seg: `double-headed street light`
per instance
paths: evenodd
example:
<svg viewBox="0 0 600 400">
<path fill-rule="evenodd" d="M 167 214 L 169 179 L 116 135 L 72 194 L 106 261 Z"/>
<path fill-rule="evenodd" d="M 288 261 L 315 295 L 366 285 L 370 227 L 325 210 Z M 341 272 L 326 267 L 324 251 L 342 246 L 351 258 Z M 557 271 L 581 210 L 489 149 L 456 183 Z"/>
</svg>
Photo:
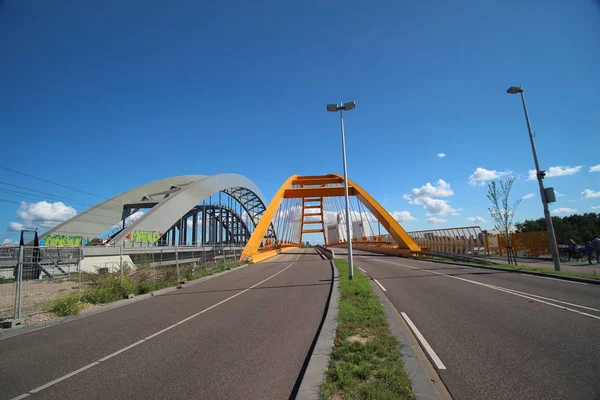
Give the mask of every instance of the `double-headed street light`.
<svg viewBox="0 0 600 400">
<path fill-rule="evenodd" d="M 544 189 L 543 179 L 545 175 L 545 171 L 540 170 L 533 136 L 525 100 L 523 90 L 521 87 L 513 86 L 507 89 L 507 93 L 512 94 L 520 94 L 525 115 L 535 165 L 537 179 L 539 184 L 540 192 L 543 205 L 545 219 L 552 252 L 552 256 L 556 272 L 561 270 L 559 257 L 555 234 L 548 205 L 550 201 L 554 203 L 555 199 L 553 188 Z"/>
<path fill-rule="evenodd" d="M 353 259 L 350 223 L 349 198 L 346 160 L 345 140 L 343 114 L 343 111 L 348 111 L 354 109 L 356 105 L 355 101 L 338 104 L 327 104 L 327 112 L 340 112 L 340 113 L 342 144 L 343 163 L 344 181 L 345 203 L 346 225 L 346 229 L 348 249 L 349 277 L 350 281 L 354 279 Z"/>
</svg>

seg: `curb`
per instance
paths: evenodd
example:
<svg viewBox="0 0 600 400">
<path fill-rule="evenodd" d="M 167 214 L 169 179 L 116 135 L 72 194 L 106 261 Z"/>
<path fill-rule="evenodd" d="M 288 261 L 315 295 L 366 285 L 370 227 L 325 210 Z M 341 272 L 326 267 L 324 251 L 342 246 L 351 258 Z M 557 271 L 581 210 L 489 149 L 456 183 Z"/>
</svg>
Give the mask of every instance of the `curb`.
<svg viewBox="0 0 600 400">
<path fill-rule="evenodd" d="M 339 274 L 338 270 L 334 264 L 333 260 L 330 260 L 333 276 L 330 295 L 327 307 L 326 316 L 318 334 L 318 338 L 314 347 L 307 367 L 303 375 L 302 380 L 295 398 L 299 400 L 308 400 L 319 399 L 320 386 L 323 382 L 330 358 L 337 329 L 337 320 L 339 308 L 339 299 L 340 295 L 339 282 Z"/>
<path fill-rule="evenodd" d="M 125 299 L 106 304 L 94 309 L 85 311 L 73 316 L 60 317 L 47 321 L 18 327 L 9 329 L 0 329 L 0 340 L 39 330 L 48 327 L 77 320 L 88 316 L 118 308 L 154 297 L 169 293 L 178 290 L 177 286 L 165 288 L 156 291 L 137 296 L 131 299 Z M 180 286 L 186 287 L 195 285 L 226 274 L 246 268 L 253 264 L 246 264 L 241 266 L 203 277 Z"/>
<path fill-rule="evenodd" d="M 416 350 L 415 346 L 420 346 L 415 339 L 414 344 L 409 340 L 409 328 L 403 324 L 403 321 L 395 307 L 383 292 L 371 278 L 368 274 L 363 273 L 367 278 L 371 286 L 384 310 L 391 334 L 403 345 L 403 348 L 399 351 L 404 362 L 405 370 L 411 381 L 417 399 L 421 400 L 450 400 L 452 398 L 435 369 L 430 365 L 426 355 L 418 356 Z M 422 353 L 421 347 L 417 349 Z M 424 362 L 428 364 L 426 368 Z"/>
<path fill-rule="evenodd" d="M 483 265 L 476 265 L 435 260 L 431 260 L 416 258 L 408 258 L 416 261 L 421 261 L 430 262 L 453 265 L 457 265 L 475 268 L 481 268 L 507 272 L 518 273 L 548 277 L 561 280 L 573 281 L 578 282 L 591 284 L 600 285 L 600 280 L 568 276 L 549 273 L 537 272 L 538 271 L 519 270 Z"/>
</svg>

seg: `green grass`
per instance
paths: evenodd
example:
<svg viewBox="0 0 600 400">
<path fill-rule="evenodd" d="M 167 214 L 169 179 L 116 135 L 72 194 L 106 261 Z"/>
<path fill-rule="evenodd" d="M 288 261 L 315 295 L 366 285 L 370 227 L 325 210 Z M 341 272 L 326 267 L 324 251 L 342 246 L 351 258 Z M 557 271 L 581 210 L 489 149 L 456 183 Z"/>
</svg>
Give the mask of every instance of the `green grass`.
<svg viewBox="0 0 600 400">
<path fill-rule="evenodd" d="M 325 379 L 321 387 L 320 398 L 325 399 L 337 398 L 342 399 L 416 399 L 410 381 L 404 369 L 404 364 L 399 352 L 400 344 L 389 330 L 384 311 L 368 281 L 362 274 L 357 273 L 354 280 L 350 281 L 346 273 L 348 267 L 347 262 L 336 259 L 335 263 L 340 271 L 340 296 L 337 335 Z M 365 344 L 348 339 L 357 336 L 364 338 L 368 341 Z"/>
<path fill-rule="evenodd" d="M 497 268 L 501 268 L 509 270 L 522 271 L 530 271 L 539 272 L 551 275 L 558 275 L 576 277 L 600 280 L 600 275 L 596 275 L 594 270 L 593 274 L 587 274 L 578 272 L 562 271 L 556 271 L 547 269 L 531 267 L 521 265 L 503 264 L 495 264 L 489 263 L 488 266 L 492 266 Z M 442 261 L 450 263 L 459 264 L 467 264 L 475 266 L 482 266 L 481 264 L 459 261 L 461 262 L 457 262 L 453 260 L 440 257 L 420 257 L 415 258 L 418 259 L 427 259 L 437 261 Z"/>
</svg>

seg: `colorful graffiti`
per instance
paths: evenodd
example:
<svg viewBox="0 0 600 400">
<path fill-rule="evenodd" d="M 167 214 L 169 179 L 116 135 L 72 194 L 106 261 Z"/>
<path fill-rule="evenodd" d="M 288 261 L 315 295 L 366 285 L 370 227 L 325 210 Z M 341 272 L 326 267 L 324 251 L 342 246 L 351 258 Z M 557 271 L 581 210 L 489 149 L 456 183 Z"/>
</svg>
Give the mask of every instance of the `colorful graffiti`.
<svg viewBox="0 0 600 400">
<path fill-rule="evenodd" d="M 87 244 L 88 241 L 84 239 L 80 236 L 71 236 L 55 235 L 53 236 L 48 236 L 44 238 L 40 241 L 40 246 L 51 247 L 80 247 L 83 245 Z"/>
<path fill-rule="evenodd" d="M 134 243 L 147 243 L 151 244 L 157 242 L 164 234 L 159 232 L 153 231 L 133 231 L 124 237 Z"/>
</svg>

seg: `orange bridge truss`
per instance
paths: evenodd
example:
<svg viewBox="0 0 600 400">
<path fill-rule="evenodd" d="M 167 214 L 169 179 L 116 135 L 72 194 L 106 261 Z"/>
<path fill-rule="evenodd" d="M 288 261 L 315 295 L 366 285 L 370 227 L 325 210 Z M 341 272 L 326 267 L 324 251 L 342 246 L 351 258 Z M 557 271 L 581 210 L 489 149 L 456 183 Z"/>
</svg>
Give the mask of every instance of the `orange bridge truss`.
<svg viewBox="0 0 600 400">
<path fill-rule="evenodd" d="M 337 174 L 318 176 L 305 176 L 293 175 L 287 179 L 274 196 L 251 236 L 242 254 L 241 260 L 251 258 L 255 261 L 260 261 L 283 251 L 302 246 L 303 234 L 322 234 L 325 245 L 336 245 L 347 243 L 344 227 L 346 223 L 343 212 L 344 206 L 344 178 Z M 377 224 L 378 233 L 383 228 L 390 235 L 394 242 L 394 254 L 409 256 L 412 252 L 421 250 L 421 248 L 386 210 L 367 192 L 351 180 L 348 180 L 348 195 L 355 199 L 351 214 L 352 239 L 358 247 L 367 241 L 367 230 L 374 232 L 373 225 Z M 374 236 L 375 241 L 382 240 L 380 233 Z"/>
</svg>

